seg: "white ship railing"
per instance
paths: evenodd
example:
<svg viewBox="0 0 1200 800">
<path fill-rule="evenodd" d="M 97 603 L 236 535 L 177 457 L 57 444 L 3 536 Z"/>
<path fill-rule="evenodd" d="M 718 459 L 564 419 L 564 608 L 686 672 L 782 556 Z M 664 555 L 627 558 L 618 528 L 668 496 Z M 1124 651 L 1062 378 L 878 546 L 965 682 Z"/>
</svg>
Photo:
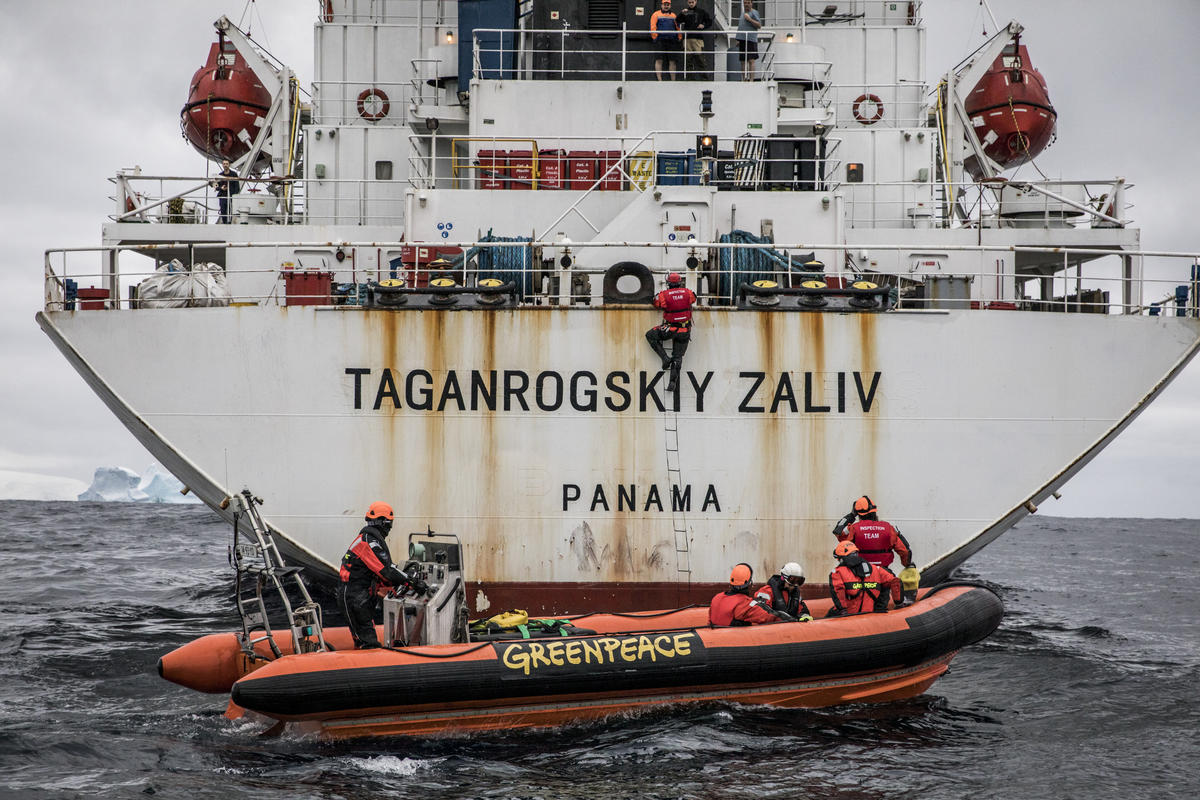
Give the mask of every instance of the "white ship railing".
<svg viewBox="0 0 1200 800">
<path fill-rule="evenodd" d="M 472 286 L 480 274 L 493 275 L 498 267 L 480 267 L 477 256 L 484 251 L 518 256 L 509 277 L 533 287 L 520 295 L 519 306 L 604 307 L 603 279 L 616 261 L 628 261 L 632 252 L 645 264 L 661 264 L 669 251 L 696 259 L 694 267 L 657 266 L 646 269 L 658 289 L 667 271 L 681 270 L 705 307 L 745 311 L 743 283 L 766 280 L 785 290 L 800 287 L 804 280 L 819 279 L 835 291 L 864 280 L 889 289 L 891 307 L 901 310 L 1045 311 L 1194 316 L 1200 315 L 1200 252 L 1048 247 L 990 247 L 957 245 L 871 244 L 873 259 L 891 253 L 901 268 L 881 271 L 860 260 L 861 248 L 845 244 L 744 242 L 606 242 L 452 241 L 433 242 L 186 242 L 48 250 L 44 260 L 45 309 L 90 311 L 138 308 L 139 285 L 170 259 L 179 259 L 179 269 L 217 256 L 238 265 L 211 268 L 236 287 L 222 303 L 237 306 L 283 305 L 362 306 L 371 283 L 396 279 L 421 288 L 433 277 L 446 276 L 460 286 Z M 750 259 L 760 265 L 746 269 L 726 266 Z M 929 249 L 941 254 L 927 261 L 921 254 Z M 473 257 L 464 264 L 463 250 Z"/>
<path fill-rule="evenodd" d="M 415 80 L 338 81 L 326 80 L 313 82 L 314 94 L 320 98 L 319 111 L 314 108 L 312 122 L 316 126 L 362 125 L 366 121 L 373 127 L 403 127 L 409 124 L 408 106 L 414 98 L 427 103 L 429 98 L 436 94 L 432 87 L 426 86 L 418 93 Z M 381 104 L 370 108 L 359 98 L 368 86 L 370 90 L 379 100 L 386 100 L 386 108 Z M 412 61 L 415 70 L 417 64 L 427 64 L 428 60 Z M 372 114 L 369 118 L 363 114 Z"/>
<path fill-rule="evenodd" d="M 824 26 L 879 27 L 912 26 L 921 24 L 922 0 L 793 0 L 755 0 L 754 8 L 759 11 L 765 28 Z M 735 27 L 742 8 L 741 0 L 716 0 L 718 6 L 723 6 L 727 19 L 732 20 Z"/>
<path fill-rule="evenodd" d="M 593 80 L 626 81 L 670 79 L 669 65 L 664 62 L 660 71 L 653 62 L 663 58 L 647 28 L 591 29 L 564 26 L 550 29 L 524 29 L 480 28 L 473 32 L 473 76 L 485 80 Z M 740 81 L 742 77 L 736 58 L 736 29 L 709 32 L 688 32 L 686 36 L 702 39 L 705 50 L 689 62 L 688 53 L 680 49 L 676 80 Z M 757 33 L 758 55 L 755 73 L 756 80 L 774 80 L 774 31 L 764 28 Z M 814 72 L 822 68 L 820 64 L 814 64 Z"/>
<path fill-rule="evenodd" d="M 707 163 L 709 177 L 703 175 L 706 164 L 695 152 L 699 129 L 653 131 L 638 137 L 561 136 L 532 138 L 448 136 L 435 132 L 411 136 L 410 183 L 417 189 L 476 189 L 554 191 L 643 191 L 658 185 L 699 185 L 704 182 L 733 189 L 781 188 L 785 180 L 772 177 L 771 165 L 792 167 L 810 177 L 794 180 L 809 191 L 834 191 L 839 183 L 832 177 L 840 172 L 839 150 L 841 139 L 825 137 L 824 157 L 771 159 L 763 137 L 716 138 L 718 158 Z M 787 143 L 805 143 L 817 154 L 821 140 L 799 136 L 787 139 Z M 439 141 L 449 145 L 449 155 L 434 156 Z"/>
<path fill-rule="evenodd" d="M 759 12 L 766 27 L 785 25 L 840 25 L 861 27 L 913 25 L 921 23 L 922 0 L 755 0 L 754 6 Z M 431 0 L 416 3 L 373 0 L 334 0 L 317 4 L 318 23 L 329 25 L 392 25 L 408 27 L 443 28 L 456 25 L 455 3 Z M 727 20 L 737 21 L 742 4 L 739 0 L 716 0 L 717 12 Z M 649 4 L 649 8 L 657 9 L 657 4 Z"/>
<path fill-rule="evenodd" d="M 1128 215 L 1132 207 L 1127 200 L 1128 185 L 1122 179 L 1021 181 L 1017 180 L 996 180 L 985 182 L 944 183 L 931 180 L 929 170 L 923 167 L 916 180 L 899 182 L 855 181 L 852 176 L 860 164 L 845 164 L 847 171 L 840 174 L 834 169 L 827 170 L 830 181 L 840 187 L 845 197 L 846 227 L 852 229 L 897 228 L 950 228 L 965 227 L 1047 229 L 1088 228 L 1123 228 L 1131 222 Z"/>
<path fill-rule="evenodd" d="M 695 157 L 695 130 L 654 132 L 641 137 L 543 137 L 529 139 L 412 134 L 408 181 L 381 176 L 373 180 L 321 178 L 322 196 L 306 201 L 306 181 L 266 177 L 243 181 L 243 192 L 231 202 L 231 224 L 327 224 L 398 225 L 405 219 L 404 188 L 561 191 L 564 210 L 578 202 L 577 191 L 642 191 L 659 185 L 700 185 L 704 163 Z M 763 147 L 764 137 L 718 138 L 718 159 L 708 163 L 710 183 L 723 190 L 751 191 L 786 188 L 802 191 L 841 192 L 848 229 L 899 228 L 1120 228 L 1130 224 L 1129 186 L 1123 179 L 1019 181 L 997 179 L 981 183 L 946 183 L 933 180 L 930 168 L 922 168 L 910 182 L 862 182 L 862 166 L 841 160 L 839 139 L 827 136 L 824 157 L 787 160 L 809 177 L 786 181 L 771 177 L 773 161 Z M 111 179 L 116 188 L 111 221 L 159 224 L 219 224 L 219 201 L 210 176 L 160 176 L 123 172 Z M 575 161 L 591 157 L 597 164 L 589 171 L 575 172 Z M 450 146 L 448 155 L 433 156 L 438 140 Z M 794 137 L 816 147 L 813 137 Z M 285 198 L 285 184 L 293 186 Z"/>
</svg>

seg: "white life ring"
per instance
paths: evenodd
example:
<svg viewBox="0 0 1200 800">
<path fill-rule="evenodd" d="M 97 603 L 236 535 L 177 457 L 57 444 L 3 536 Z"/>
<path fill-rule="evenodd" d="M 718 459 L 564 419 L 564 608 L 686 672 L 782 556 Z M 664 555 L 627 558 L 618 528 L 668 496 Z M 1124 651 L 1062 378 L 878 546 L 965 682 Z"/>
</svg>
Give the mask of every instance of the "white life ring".
<svg viewBox="0 0 1200 800">
<path fill-rule="evenodd" d="M 876 94 L 862 94 L 854 101 L 852 109 L 855 119 L 864 125 L 871 125 L 877 122 L 883 117 L 884 111 L 884 107 L 881 100 Z M 862 112 L 862 105 L 869 102 L 875 104 L 875 111 L 873 115 L 869 117 L 865 116 Z"/>
<path fill-rule="evenodd" d="M 357 99 L 357 110 L 361 117 L 370 121 L 375 121 L 386 117 L 390 110 L 390 100 L 382 90 L 373 87 L 360 93 Z M 376 109 L 370 111 L 368 104 Z"/>
</svg>

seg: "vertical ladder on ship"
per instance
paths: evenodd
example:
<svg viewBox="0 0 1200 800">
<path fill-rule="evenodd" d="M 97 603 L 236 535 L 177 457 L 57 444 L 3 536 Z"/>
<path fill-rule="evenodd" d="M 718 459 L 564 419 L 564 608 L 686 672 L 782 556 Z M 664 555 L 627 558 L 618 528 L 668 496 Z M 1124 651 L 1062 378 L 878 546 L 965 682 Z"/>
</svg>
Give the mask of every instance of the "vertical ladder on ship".
<svg viewBox="0 0 1200 800">
<path fill-rule="evenodd" d="M 675 558 L 677 572 L 687 577 L 687 581 L 690 585 L 692 571 L 690 561 L 690 549 L 687 523 L 682 501 L 676 503 L 676 486 L 682 491 L 682 483 L 679 452 L 678 413 L 671 408 L 664 415 L 665 452 L 667 472 L 671 495 L 672 522 L 674 534 Z"/>
<path fill-rule="evenodd" d="M 224 509 L 231 500 L 235 504 L 234 539 L 229 552 L 229 559 L 236 572 L 235 602 L 243 626 L 239 641 L 243 651 L 250 659 L 270 659 L 255 650 L 256 645 L 266 641 L 275 659 L 282 655 L 270 623 L 265 593 L 273 592 L 280 599 L 290 630 L 293 654 L 328 650 L 323 635 L 321 607 L 311 597 L 301 575 L 302 567 L 287 566 L 279 552 L 270 530 L 263 521 L 257 509 L 263 500 L 253 496 L 249 489 L 245 489 L 221 505 Z M 240 522 L 243 515 L 247 519 L 251 533 L 247 542 L 240 541 Z M 298 599 L 293 605 L 288 586 Z"/>
</svg>

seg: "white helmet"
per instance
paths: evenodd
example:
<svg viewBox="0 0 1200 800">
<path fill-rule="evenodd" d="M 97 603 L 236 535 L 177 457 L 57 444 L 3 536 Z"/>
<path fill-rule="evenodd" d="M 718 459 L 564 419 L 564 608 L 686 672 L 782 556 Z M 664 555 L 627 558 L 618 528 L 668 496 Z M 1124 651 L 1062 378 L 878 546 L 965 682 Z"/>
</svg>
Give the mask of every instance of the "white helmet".
<svg viewBox="0 0 1200 800">
<path fill-rule="evenodd" d="M 801 566 L 796 562 L 787 562 L 781 569 L 779 574 L 783 577 L 804 578 L 804 574 Z"/>
</svg>

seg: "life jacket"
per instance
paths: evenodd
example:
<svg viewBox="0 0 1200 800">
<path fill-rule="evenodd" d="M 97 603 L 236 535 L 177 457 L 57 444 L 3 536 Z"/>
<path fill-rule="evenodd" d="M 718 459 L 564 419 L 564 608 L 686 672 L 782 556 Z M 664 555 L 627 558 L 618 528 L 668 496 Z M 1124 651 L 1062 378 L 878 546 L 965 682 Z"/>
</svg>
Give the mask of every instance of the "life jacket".
<svg viewBox="0 0 1200 800">
<path fill-rule="evenodd" d="M 859 553 L 866 561 L 888 568 L 894 559 L 893 550 L 900 552 L 903 561 L 911 561 L 911 554 L 904 540 L 890 523 L 880 520 L 861 519 L 846 527 L 843 538 L 851 540 L 858 548 Z"/>
<path fill-rule="evenodd" d="M 757 603 L 746 593 L 734 591 L 727 591 L 716 595 L 711 601 L 709 618 L 710 624 L 715 627 L 745 626 L 776 621 L 776 618 Z"/>
<path fill-rule="evenodd" d="M 794 617 L 798 617 L 803 613 L 809 613 L 807 608 L 800 598 L 799 586 L 794 589 L 787 586 L 780 575 L 773 575 L 764 586 L 757 591 L 755 597 L 762 600 L 765 604 L 778 611 L 782 611 Z"/>
<path fill-rule="evenodd" d="M 836 613 L 855 614 L 887 611 L 889 593 L 895 603 L 900 603 L 901 595 L 898 580 L 890 572 L 866 560 L 849 557 L 830 574 L 830 589 Z"/>
<path fill-rule="evenodd" d="M 368 591 L 375 593 L 380 586 L 398 586 L 406 582 L 407 578 L 395 568 L 390 559 L 390 553 L 379 529 L 372 525 L 365 525 L 342 558 L 339 574 L 339 578 L 349 591 L 361 592 Z"/>
<path fill-rule="evenodd" d="M 670 325 L 685 328 L 691 325 L 692 317 L 691 307 L 696 301 L 696 296 L 689 288 L 682 287 L 670 287 L 658 293 L 654 302 L 655 307 L 662 309 L 664 322 Z"/>
</svg>

